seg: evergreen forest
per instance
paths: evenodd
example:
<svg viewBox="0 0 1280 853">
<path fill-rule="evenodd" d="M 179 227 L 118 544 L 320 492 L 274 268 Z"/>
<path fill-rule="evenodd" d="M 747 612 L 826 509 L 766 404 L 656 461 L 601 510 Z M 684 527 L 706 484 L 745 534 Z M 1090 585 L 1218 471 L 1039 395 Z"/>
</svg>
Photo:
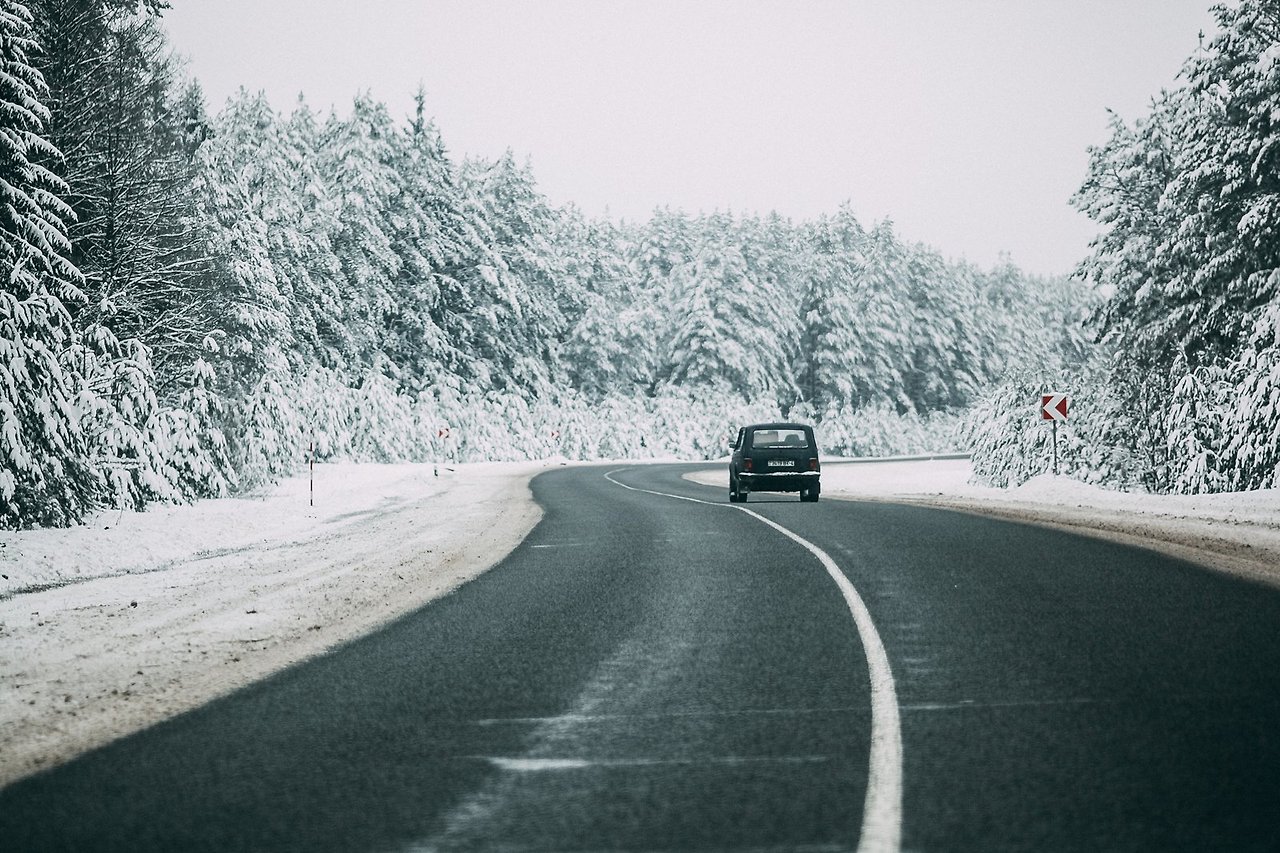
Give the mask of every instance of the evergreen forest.
<svg viewBox="0 0 1280 853">
<path fill-rule="evenodd" d="M 1047 385 L 1072 394 L 1076 416 L 1065 436 L 1063 473 L 1091 483 L 1163 493 L 1206 493 L 1280 487 L 1280 1 L 1243 0 L 1214 8 L 1219 30 L 1188 57 L 1174 86 L 1152 98 L 1148 112 L 1131 123 L 1113 115 L 1111 138 L 1090 151 L 1090 168 L 1072 202 L 1102 229 L 1078 271 L 1101 295 L 1086 324 L 1093 344 L 1080 364 L 1011 372 L 968 416 L 976 476 L 995 485 L 1016 484 L 1039 472 L 1048 436 L 1018 406 Z"/>
<path fill-rule="evenodd" d="M 848 204 L 810 222 L 741 212 L 657 209 L 646 222 L 611 221 L 547 202 L 529 165 L 510 154 L 494 161 L 453 155 L 420 90 L 411 116 L 395 116 L 369 93 L 339 111 L 319 113 L 302 98 L 282 112 L 249 86 L 221 105 L 209 105 L 166 43 L 163 0 L 0 0 L 0 520 L 1 527 L 74 525 L 91 510 L 244 493 L 297 470 L 306 460 L 431 461 L 636 457 L 718 458 L 738 422 L 783 417 L 815 421 L 827 453 L 866 455 L 973 448 L 975 471 L 986 483 L 1016 483 L 1042 470 L 1044 431 L 1034 417 L 1040 391 L 1072 392 L 1073 420 L 1063 442 L 1066 472 L 1094 482 L 1172 492 L 1274 487 L 1280 467 L 1280 247 L 1275 238 L 1280 220 L 1280 1 L 1247 0 L 1219 14 L 1222 32 L 1189 59 L 1178 88 L 1162 93 L 1134 125 L 1115 119 L 1112 138 L 1095 150 L 1075 202 L 1102 230 L 1076 275 L 1046 278 L 953 260 L 898 233 L 891 222 L 860 223 Z"/>
</svg>

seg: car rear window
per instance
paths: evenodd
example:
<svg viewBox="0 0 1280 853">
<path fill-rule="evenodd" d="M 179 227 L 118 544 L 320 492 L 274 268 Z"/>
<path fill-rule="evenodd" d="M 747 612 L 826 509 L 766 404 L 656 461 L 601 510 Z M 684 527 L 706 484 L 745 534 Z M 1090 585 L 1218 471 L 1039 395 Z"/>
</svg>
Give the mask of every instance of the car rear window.
<svg viewBox="0 0 1280 853">
<path fill-rule="evenodd" d="M 787 429 L 756 430 L 753 435 L 752 446 L 757 448 L 766 447 L 805 447 L 809 444 L 804 430 L 798 429 Z"/>
</svg>

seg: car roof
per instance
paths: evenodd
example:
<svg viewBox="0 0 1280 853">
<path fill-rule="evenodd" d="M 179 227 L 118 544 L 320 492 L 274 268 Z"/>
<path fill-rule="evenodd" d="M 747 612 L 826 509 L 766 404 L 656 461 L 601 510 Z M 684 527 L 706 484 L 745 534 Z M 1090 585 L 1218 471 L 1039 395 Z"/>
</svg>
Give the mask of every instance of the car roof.
<svg viewBox="0 0 1280 853">
<path fill-rule="evenodd" d="M 763 423 L 745 425 L 744 429 L 750 430 L 765 429 L 811 429 L 810 425 L 794 422 L 769 422 Z"/>
</svg>

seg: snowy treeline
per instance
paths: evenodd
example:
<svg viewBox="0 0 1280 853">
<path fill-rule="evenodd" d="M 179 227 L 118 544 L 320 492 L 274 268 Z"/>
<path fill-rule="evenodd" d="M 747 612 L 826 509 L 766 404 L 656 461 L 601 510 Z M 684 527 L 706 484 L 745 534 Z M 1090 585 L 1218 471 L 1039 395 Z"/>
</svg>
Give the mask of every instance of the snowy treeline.
<svg viewBox="0 0 1280 853">
<path fill-rule="evenodd" d="M 1074 202 L 1105 228 L 1080 270 L 1108 296 L 1092 318 L 1102 345 L 1083 367 L 1035 372 L 1010 381 L 975 413 L 977 468 L 994 482 L 1019 481 L 1043 469 L 1049 431 L 1033 421 L 1034 402 L 1042 389 L 1076 393 L 1072 427 L 1064 433 L 1065 470 L 1099 483 L 1143 486 L 1156 492 L 1205 492 L 1280 487 L 1280 1 L 1243 0 L 1215 11 L 1222 32 L 1186 60 L 1181 85 L 1154 98 L 1149 113 L 1130 125 L 1115 118 L 1110 141 L 1092 151 L 1089 173 Z"/>
<path fill-rule="evenodd" d="M 0 416 L 0 526 L 72 524 L 90 507 L 220 495 L 268 480 L 301 465 L 313 440 L 322 458 L 397 460 L 721 454 L 734 423 L 784 415 L 820 421 L 828 450 L 849 453 L 904 452 L 957 442 L 955 409 L 971 403 L 1010 367 L 1078 361 L 1086 293 L 1078 283 L 1027 277 L 1009 264 L 985 271 L 901 239 L 887 221 L 865 229 L 846 208 L 815 221 L 660 210 L 644 224 L 595 220 L 546 202 L 525 164 L 451 159 L 420 92 L 414 114 L 399 122 L 371 96 L 358 97 L 347 114 L 319 115 L 301 100 L 284 114 L 245 90 L 210 115 L 197 85 L 183 81 L 168 53 L 158 0 L 0 0 Z"/>
</svg>

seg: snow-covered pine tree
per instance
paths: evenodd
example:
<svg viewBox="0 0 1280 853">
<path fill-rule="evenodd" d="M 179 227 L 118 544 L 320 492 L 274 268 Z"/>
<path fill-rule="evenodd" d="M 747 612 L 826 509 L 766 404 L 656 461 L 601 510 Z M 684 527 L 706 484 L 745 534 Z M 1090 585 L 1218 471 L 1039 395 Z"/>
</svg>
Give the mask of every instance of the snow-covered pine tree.
<svg viewBox="0 0 1280 853">
<path fill-rule="evenodd" d="M 494 163 L 468 159 L 460 170 L 467 209 L 486 245 L 462 278 L 473 304 L 465 317 L 468 335 L 465 345 L 474 358 L 469 370 L 485 387 L 508 388 L 535 395 L 565 382 L 558 352 L 569 326 L 562 305 L 581 303 L 581 293 L 559 292 L 574 283 L 562 281 L 560 262 L 549 239 L 556 214 L 538 191 L 529 167 L 517 167 L 510 152 Z"/>
<path fill-rule="evenodd" d="M 1165 93 L 1153 103 L 1150 114 L 1129 128 L 1119 117 L 1112 116 L 1112 136 L 1104 146 L 1091 148 L 1088 175 L 1071 202 L 1105 228 L 1091 243 L 1092 253 L 1080 266 L 1080 272 L 1111 295 L 1092 318 L 1100 337 L 1142 365 L 1169 365 L 1177 354 L 1176 334 L 1170 332 L 1164 283 L 1170 277 L 1161 248 L 1164 239 L 1178 229 L 1177 212 L 1161 202 L 1177 168 L 1182 105 L 1177 93 Z M 1180 261 L 1195 264 L 1194 257 Z"/>
<path fill-rule="evenodd" d="M 789 383 L 789 340 L 794 340 L 796 302 L 768 269 L 754 270 L 749 266 L 739 225 L 728 214 L 715 213 L 698 221 L 692 257 L 673 271 L 673 298 L 666 362 L 660 370 L 667 384 L 681 386 L 721 387 L 747 400 L 768 398 L 781 383 Z"/>
<path fill-rule="evenodd" d="M 340 227 L 338 207 L 325 176 L 320 173 L 318 150 L 321 132 L 313 112 L 300 96 L 288 120 L 279 127 L 279 150 L 264 150 L 257 156 L 276 157 L 284 172 L 272 176 L 279 183 L 272 193 L 276 196 L 264 213 L 268 218 L 268 235 L 274 268 L 289 282 L 287 290 L 291 295 L 288 313 L 294 346 L 287 359 L 299 369 L 316 366 L 343 374 L 353 347 L 344 316 L 344 276 L 332 242 Z"/>
<path fill-rule="evenodd" d="M 299 295 L 298 288 L 316 284 L 306 274 L 324 260 L 311 254 L 316 237 L 296 230 L 308 222 L 301 209 L 278 119 L 263 95 L 239 91 L 215 119 L 210 138 L 200 147 L 197 192 L 206 218 L 211 224 L 210 245 L 218 267 L 218 283 L 223 296 L 217 336 L 209 336 L 210 362 L 217 375 L 217 386 L 225 401 L 224 421 L 228 455 L 240 486 L 251 487 L 295 468 L 302 458 L 305 409 L 315 402 L 299 399 L 294 375 L 305 362 L 324 358 L 315 329 L 315 299 Z M 293 332 L 298 327 L 313 335 L 301 346 Z M 270 399 L 286 387 L 293 392 L 287 399 Z"/>
<path fill-rule="evenodd" d="M 1187 85 L 1162 94 L 1132 128 L 1116 120 L 1108 144 L 1092 151 L 1088 177 L 1073 201 L 1106 228 L 1081 270 L 1110 294 L 1094 317 L 1105 342 L 1118 351 L 1110 384 L 1125 401 L 1120 413 L 1133 424 L 1128 441 L 1147 461 L 1142 479 L 1153 489 L 1251 488 L 1274 480 L 1273 454 L 1263 449 L 1275 434 L 1280 417 L 1269 403 L 1272 384 L 1265 316 L 1280 296 L 1280 250 L 1274 237 L 1280 229 L 1280 130 L 1274 121 L 1280 107 L 1280 13 L 1274 0 L 1246 0 L 1214 8 L 1221 31 L 1183 67 Z M 1234 394 L 1242 406 L 1217 400 L 1229 382 L 1244 383 Z M 1179 400 L 1180 419 L 1164 417 L 1170 393 Z M 1183 466 L 1187 452 L 1200 461 L 1193 471 Z"/>
<path fill-rule="evenodd" d="M 1241 356 L 1230 368 L 1230 398 L 1223 403 L 1226 413 L 1222 423 L 1229 488 L 1237 490 L 1271 488 L 1280 488 L 1280 298 L 1260 311 L 1248 344 Z"/>
<path fill-rule="evenodd" d="M 463 300 L 457 275 L 468 259 L 479 252 L 480 238 L 464 214 L 460 190 L 437 128 L 427 115 L 425 90 L 419 86 L 407 132 L 398 137 L 397 166 L 403 188 L 396 214 L 396 252 L 405 260 L 397 282 L 398 303 L 390 318 L 389 339 L 384 348 L 395 366 L 403 385 L 417 392 L 436 382 L 442 370 L 459 368 L 464 359 L 451 324 L 451 308 L 459 308 Z"/>
<path fill-rule="evenodd" d="M 972 318 L 978 303 L 971 280 L 962 268 L 950 268 L 939 254 L 922 246 L 905 246 L 905 279 L 911 310 L 907 328 L 909 354 L 903 374 L 904 392 L 916 410 L 923 412 L 963 406 L 970 402 L 986 377 L 975 372 L 979 369 Z"/>
<path fill-rule="evenodd" d="M 277 246 L 291 242 L 280 231 L 294 227 L 291 188 L 279 136 L 278 120 L 263 94 L 251 95 L 242 89 L 217 117 L 212 137 L 201 148 L 197 193 L 207 218 L 212 224 L 211 249 L 218 261 L 222 302 L 219 320 L 223 388 L 234 399 L 256 385 L 266 371 L 287 368 L 286 354 L 294 347 L 289 316 L 296 307 L 289 263 L 281 263 Z"/>
<path fill-rule="evenodd" d="M 225 403 L 217 393 L 215 371 L 205 360 L 199 358 L 192 368 L 186 388 L 180 393 L 174 405 L 159 412 L 149 423 L 148 443 L 158 449 L 160 472 L 165 482 L 171 485 L 170 497 L 182 500 L 225 496 L 233 489 L 237 481 L 228 453 L 228 445 L 223 432 Z"/>
<path fill-rule="evenodd" d="M 691 258 L 694 224 L 682 211 L 662 208 L 656 210 L 647 222 L 635 227 L 633 233 L 622 232 L 625 242 L 625 253 L 635 284 L 629 303 L 618 310 L 627 315 L 623 326 L 638 345 L 632 352 L 630 362 L 649 395 L 656 394 L 662 378 L 660 370 L 671 358 L 667 346 L 671 338 L 669 327 L 673 319 L 670 309 L 674 295 L 673 271 Z"/>
<path fill-rule="evenodd" d="M 1214 7 L 1221 30 L 1204 51 L 1195 53 L 1183 71 L 1188 79 L 1181 110 L 1179 163 L 1162 202 L 1179 212 L 1178 227 L 1166 234 L 1160 250 L 1169 260 L 1163 288 L 1175 340 L 1193 367 L 1236 356 L 1248 341 L 1256 312 L 1279 294 L 1274 274 L 1280 263 L 1280 123 L 1280 6 L 1273 0 L 1243 0 L 1238 4 Z"/>
<path fill-rule="evenodd" d="M 748 272 L 752 280 L 758 283 L 760 306 L 769 310 L 769 316 L 761 325 L 761 331 L 773 338 L 772 361 L 765 364 L 769 374 L 765 386 L 755 392 L 752 399 L 771 399 L 786 412 L 798 397 L 798 384 L 791 368 L 799 357 L 802 329 L 801 300 L 805 290 L 805 279 L 797 232 L 792 223 L 775 212 L 763 217 L 746 217 L 739 222 L 737 236 Z"/>
<path fill-rule="evenodd" d="M 45 49 L 36 61 L 50 87 L 50 141 L 67 155 L 64 175 L 70 189 L 67 199 L 77 216 L 69 226 L 73 261 L 85 276 L 86 302 L 73 311 L 79 329 L 104 325 L 122 340 L 138 340 L 146 346 L 160 392 L 172 398 L 184 384 L 190 365 L 203 354 L 202 343 L 213 327 L 218 308 L 204 241 L 205 224 L 199 221 L 192 191 L 194 171 L 189 125 L 200 105 L 182 101 L 175 68 L 159 19 L 160 2 L 137 3 L 120 0 L 44 0 L 34 5 L 36 35 Z"/>
<path fill-rule="evenodd" d="M 395 201 L 401 190 L 401 177 L 396 170 L 396 129 L 384 105 L 365 94 L 355 98 L 350 115 L 343 119 L 332 113 L 325 124 L 320 148 L 321 170 L 336 202 L 339 229 L 333 238 L 333 248 L 343 269 L 345 324 L 352 337 L 352 350 L 347 357 L 354 369 L 362 370 L 380 359 L 388 315 L 396 310 L 396 283 L 405 262 L 396 252 L 395 225 L 391 218 Z"/>
<path fill-rule="evenodd" d="M 1224 447 L 1228 438 L 1223 431 L 1225 395 L 1222 371 L 1206 366 L 1190 369 L 1180 362 L 1171 373 L 1177 377 L 1165 410 L 1161 430 L 1165 443 L 1168 468 L 1161 480 L 1170 492 L 1185 494 L 1211 493 L 1223 491 L 1228 479 L 1223 467 Z"/>
<path fill-rule="evenodd" d="M 848 205 L 844 204 L 832 217 L 823 216 L 806 228 L 803 243 L 806 252 L 804 268 L 805 281 L 801 309 L 802 332 L 797 367 L 801 400 L 818 412 L 839 408 L 853 399 L 854 389 L 845 356 L 863 344 L 856 337 L 857 321 L 853 290 L 856 282 L 863 276 L 866 263 L 866 234 Z"/>
<path fill-rule="evenodd" d="M 60 155 L 43 134 L 50 113 L 44 103 L 47 92 L 44 80 L 29 58 L 39 49 L 33 38 L 30 13 L 23 3 L 0 0 L 0 525 L 11 528 L 38 525 L 66 525 L 77 521 L 94 498 L 98 478 L 85 460 L 86 449 L 74 401 L 80 380 L 59 360 L 74 336 L 66 305 L 80 301 L 82 277 L 67 257 L 70 248 L 65 222 L 74 215 L 63 199 L 68 187 L 42 163 L 56 162 Z"/>
<path fill-rule="evenodd" d="M 903 377 L 910 368 L 911 351 L 908 333 L 911 305 L 906 283 L 906 256 L 889 223 L 880 223 L 869 234 L 863 230 L 846 206 L 836 217 L 821 222 L 810 238 L 813 243 L 808 291 L 805 301 L 804 367 L 802 384 L 817 412 L 888 401 L 901 408 L 910 408 Z"/>
<path fill-rule="evenodd" d="M 886 220 L 876 224 L 868 235 L 867 264 L 862 278 L 857 287 L 855 315 L 857 324 L 854 336 L 862 345 L 848 354 L 850 372 L 853 378 L 855 406 L 876 402 L 888 402 L 902 410 L 911 410 L 913 403 L 908 395 L 905 377 L 914 370 L 911 331 L 913 304 L 911 296 L 911 257 L 909 249 L 897 238 L 891 221 Z"/>
<path fill-rule="evenodd" d="M 590 397 L 601 398 L 610 392 L 639 393 L 651 382 L 653 368 L 647 357 L 652 353 L 652 324 L 648 322 L 645 302 L 638 295 L 640 285 L 633 266 L 627 263 L 624 229 L 607 221 L 588 221 L 578 211 L 570 209 L 562 216 L 559 239 L 569 272 L 580 282 L 583 292 L 583 306 L 567 337 L 562 354 L 572 385 Z"/>
</svg>

